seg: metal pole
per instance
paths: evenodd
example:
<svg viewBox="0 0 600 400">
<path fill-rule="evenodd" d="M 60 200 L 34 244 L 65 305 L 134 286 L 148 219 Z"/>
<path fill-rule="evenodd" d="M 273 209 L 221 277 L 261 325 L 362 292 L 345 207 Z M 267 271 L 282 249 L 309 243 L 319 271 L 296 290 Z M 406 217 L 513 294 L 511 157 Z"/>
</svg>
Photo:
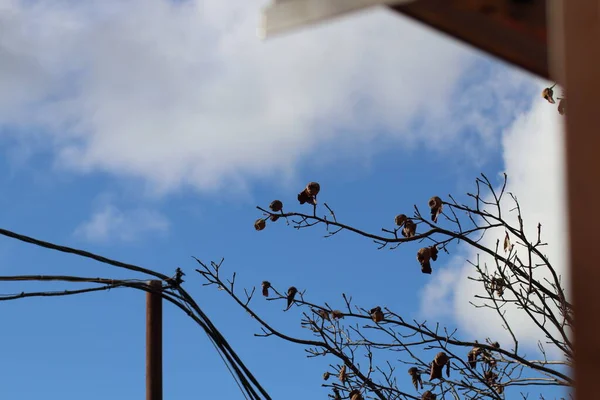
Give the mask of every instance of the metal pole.
<svg viewBox="0 0 600 400">
<path fill-rule="evenodd" d="M 151 289 L 157 292 L 147 292 L 146 299 L 146 400 L 162 400 L 163 395 L 162 380 L 162 299 L 160 292 L 162 289 L 162 282 L 158 280 L 153 280 L 148 282 Z"/>
</svg>

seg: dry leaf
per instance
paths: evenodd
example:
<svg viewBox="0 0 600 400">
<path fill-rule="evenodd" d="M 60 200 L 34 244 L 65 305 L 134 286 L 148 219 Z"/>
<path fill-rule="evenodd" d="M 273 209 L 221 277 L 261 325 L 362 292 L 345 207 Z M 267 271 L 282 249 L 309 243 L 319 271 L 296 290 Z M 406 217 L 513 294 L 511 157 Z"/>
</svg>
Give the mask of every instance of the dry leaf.
<svg viewBox="0 0 600 400">
<path fill-rule="evenodd" d="M 270 282 L 266 281 L 263 281 L 261 285 L 262 287 L 262 292 L 263 296 L 267 297 L 269 295 L 269 291 L 268 290 L 271 286 Z"/>
<path fill-rule="evenodd" d="M 437 223 L 438 216 L 440 215 L 443 209 L 443 206 L 442 201 L 439 197 L 435 196 L 431 198 L 430 199 L 428 203 L 430 208 L 431 214 L 431 220 L 435 223 Z"/>
</svg>

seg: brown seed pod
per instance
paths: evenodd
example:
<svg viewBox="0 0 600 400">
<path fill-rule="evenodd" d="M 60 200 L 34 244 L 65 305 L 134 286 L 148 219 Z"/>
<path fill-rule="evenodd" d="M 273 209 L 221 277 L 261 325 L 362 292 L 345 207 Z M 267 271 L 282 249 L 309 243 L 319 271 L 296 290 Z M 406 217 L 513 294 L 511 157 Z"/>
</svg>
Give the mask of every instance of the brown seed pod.
<svg viewBox="0 0 600 400">
<path fill-rule="evenodd" d="M 271 202 L 269 206 L 270 210 L 274 212 L 280 212 L 283 208 L 283 203 L 279 200 L 275 200 Z"/>
<path fill-rule="evenodd" d="M 320 185 L 315 182 L 310 182 L 303 191 L 298 194 L 298 200 L 301 205 L 307 203 L 313 205 L 317 205 L 317 200 L 316 196 L 320 190 Z"/>
<path fill-rule="evenodd" d="M 289 288 L 287 292 L 287 306 L 286 310 L 290 308 L 293 303 L 295 295 L 296 295 L 297 291 L 297 289 L 293 286 Z"/>
<path fill-rule="evenodd" d="M 339 310 L 333 310 L 331 313 L 332 318 L 335 319 L 342 319 L 343 317 L 343 313 Z"/>
<path fill-rule="evenodd" d="M 437 248 L 437 245 L 436 245 L 429 247 L 430 251 L 430 255 L 432 260 L 435 261 L 437 260 L 439 251 Z"/>
<path fill-rule="evenodd" d="M 323 319 L 326 320 L 330 320 L 329 314 L 328 311 L 321 309 L 315 312 Z"/>
<path fill-rule="evenodd" d="M 402 234 L 404 237 L 409 238 L 415 236 L 416 232 L 416 224 L 411 219 L 407 219 L 402 230 Z"/>
<path fill-rule="evenodd" d="M 504 242 L 503 244 L 503 248 L 505 253 L 508 252 L 511 247 L 510 238 L 508 232 L 508 230 L 505 234 Z"/>
<path fill-rule="evenodd" d="M 555 104 L 555 100 L 553 98 L 553 93 L 554 95 L 553 89 L 554 85 L 551 87 L 545 88 L 542 92 L 542 97 L 552 104 Z"/>
<path fill-rule="evenodd" d="M 320 184 L 316 182 L 311 182 L 306 186 L 305 190 L 306 190 L 308 195 L 315 197 L 319 193 L 320 189 Z"/>
<path fill-rule="evenodd" d="M 437 353 L 434 359 L 434 361 L 437 365 L 444 366 L 449 362 L 449 358 L 445 352 L 440 352 L 438 353 Z"/>
<path fill-rule="evenodd" d="M 266 221 L 263 219 L 257 219 L 254 224 L 254 228 L 258 231 L 265 229 L 266 225 Z"/>
<path fill-rule="evenodd" d="M 395 217 L 395 224 L 400 227 L 402 227 L 407 220 L 407 216 L 404 214 L 400 214 Z"/>
<path fill-rule="evenodd" d="M 276 222 L 279 218 L 279 216 L 275 215 L 270 215 L 269 218 L 272 222 Z"/>
<path fill-rule="evenodd" d="M 350 400 L 363 400 L 363 397 L 358 389 L 353 389 L 353 390 L 349 392 L 349 396 Z"/>
<path fill-rule="evenodd" d="M 499 342 L 494 342 L 490 345 L 493 347 L 497 349 L 501 348 L 500 347 L 500 346 Z"/>
<path fill-rule="evenodd" d="M 384 319 L 384 315 L 382 311 L 381 307 L 377 306 L 369 311 L 371 317 L 375 323 L 379 323 L 380 322 Z"/>
<path fill-rule="evenodd" d="M 439 197 L 435 196 L 431 198 L 430 199 L 428 203 L 431 211 L 431 220 L 435 223 L 437 223 L 437 219 L 440 214 L 441 214 L 443 207 L 442 201 Z"/>
<path fill-rule="evenodd" d="M 491 370 L 489 370 L 484 373 L 484 378 L 487 384 L 488 383 L 489 385 L 493 385 L 497 383 L 498 375 Z"/>
<path fill-rule="evenodd" d="M 468 362 L 470 368 L 475 369 L 477 365 L 477 359 L 478 357 L 481 353 L 481 348 L 477 347 L 473 347 L 469 352 L 467 356 Z"/>
<path fill-rule="evenodd" d="M 447 367 L 446 372 L 449 377 L 449 371 L 450 367 L 449 358 L 446 353 L 442 352 L 436 353 L 436 355 L 432 363 L 431 362 L 430 380 L 436 379 L 442 379 L 442 375 L 443 367 L 445 366 Z"/>
<path fill-rule="evenodd" d="M 417 257 L 418 262 L 420 263 L 422 272 L 426 274 L 431 274 L 432 271 L 430 262 L 431 256 L 431 249 L 430 247 L 426 247 L 418 250 Z"/>
<path fill-rule="evenodd" d="M 490 289 L 492 292 L 496 292 L 497 295 L 502 297 L 504 292 L 505 283 L 502 277 L 492 277 L 490 281 Z"/>
<path fill-rule="evenodd" d="M 344 383 L 347 379 L 346 369 L 346 365 L 343 365 L 340 369 L 338 377 L 341 382 Z"/>
<path fill-rule="evenodd" d="M 334 400 L 342 400 L 342 398 L 340 394 L 338 389 L 337 388 L 333 388 L 334 396 Z"/>
<path fill-rule="evenodd" d="M 566 113 L 567 102 L 566 98 L 560 98 L 559 101 L 558 106 L 557 108 L 560 115 L 565 115 Z"/>
<path fill-rule="evenodd" d="M 419 384 L 422 391 L 423 385 L 421 377 L 421 375 L 419 372 L 418 368 L 414 367 L 410 367 L 412 368 L 409 368 L 408 372 L 411 377 L 412 382 L 416 390 L 419 390 Z"/>
<path fill-rule="evenodd" d="M 268 289 L 272 286 L 271 285 L 270 282 L 266 281 L 263 281 L 261 285 L 262 289 L 262 292 L 263 296 L 268 297 L 269 293 Z"/>
<path fill-rule="evenodd" d="M 425 391 L 422 395 L 421 400 L 436 400 L 437 396 L 435 394 L 428 390 L 429 391 Z"/>
<path fill-rule="evenodd" d="M 439 365 L 434 361 L 432 361 L 430 367 L 430 380 L 436 379 L 440 379 L 441 380 L 443 376 L 442 374 L 443 368 L 443 366 Z"/>
<path fill-rule="evenodd" d="M 330 373 L 329 372 L 325 372 L 323 375 L 323 380 L 327 380 L 326 381 L 329 379 L 330 375 Z"/>
</svg>

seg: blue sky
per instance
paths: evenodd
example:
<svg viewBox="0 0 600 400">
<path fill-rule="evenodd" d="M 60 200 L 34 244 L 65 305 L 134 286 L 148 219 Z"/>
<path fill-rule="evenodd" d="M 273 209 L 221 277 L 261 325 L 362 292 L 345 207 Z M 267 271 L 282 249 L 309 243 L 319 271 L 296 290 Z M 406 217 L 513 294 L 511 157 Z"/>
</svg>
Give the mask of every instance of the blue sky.
<svg viewBox="0 0 600 400">
<path fill-rule="evenodd" d="M 321 183 L 320 199 L 333 207 L 339 219 L 370 231 L 392 226 L 395 214 L 411 211 L 414 203 L 424 206 L 431 195 L 465 194 L 481 171 L 494 178 L 503 170 L 515 177 L 512 187 L 529 210 L 540 196 L 562 197 L 561 124 L 550 105 L 541 103 L 539 93 L 545 82 L 384 11 L 369 12 L 262 44 L 253 36 L 262 1 L 252 1 L 239 8 L 216 1 L 172 3 L 154 0 L 143 7 L 136 1 L 81 4 L 7 1 L 0 1 L 0 19 L 7 27 L 0 49 L 8 61 L 0 68 L 0 84 L 8 88 L 0 99 L 0 165 L 2 228 L 94 252 L 170 274 L 179 266 L 187 273 L 185 285 L 274 398 L 325 398 L 327 391 L 319 387 L 326 361 L 305 358 L 303 349 L 276 339 L 253 338 L 259 327 L 223 293 L 203 286 L 191 256 L 207 261 L 225 258 L 224 271 L 238 273 L 238 284 L 249 287 L 267 279 L 280 288 L 296 285 L 315 301 L 341 305 L 341 293 L 349 293 L 364 307 L 384 305 L 414 319 L 433 316 L 424 299 L 429 290 L 444 286 L 436 319 L 476 336 L 486 334 L 481 318 L 465 316 L 468 305 L 461 296 L 471 294 L 460 284 L 468 248 L 435 263 L 433 276 L 421 274 L 412 248 L 378 252 L 371 242 L 344 232 L 325 240 L 322 228 L 297 231 L 278 222 L 257 233 L 252 222 L 261 215 L 254 207 L 278 198 L 289 208 L 301 210 L 294 197 L 309 180 Z M 130 398 L 144 396 L 144 294 L 126 289 L 67 298 L 29 299 L 0 303 L 5 362 L 0 364 L 2 398 L 29 399 L 50 393 L 68 399 Z M 178 310 L 166 304 L 164 320 L 164 399 L 196 396 L 227 399 L 243 398 L 203 332 Z M 2 274 L 63 274 L 127 278 L 138 276 L 87 260 L 34 247 L 7 239 L 0 240 Z M 280 329 L 301 334 L 297 309 L 284 314 L 279 305 L 256 298 L 255 308 Z M 543 218 L 565 207 L 559 198 L 531 218 Z M 26 291 L 22 284 L 2 283 L 2 294 Z M 549 237 L 559 238 L 563 221 L 549 221 Z M 397 37 L 406 33 L 410 39 L 398 45 Z"/>
</svg>

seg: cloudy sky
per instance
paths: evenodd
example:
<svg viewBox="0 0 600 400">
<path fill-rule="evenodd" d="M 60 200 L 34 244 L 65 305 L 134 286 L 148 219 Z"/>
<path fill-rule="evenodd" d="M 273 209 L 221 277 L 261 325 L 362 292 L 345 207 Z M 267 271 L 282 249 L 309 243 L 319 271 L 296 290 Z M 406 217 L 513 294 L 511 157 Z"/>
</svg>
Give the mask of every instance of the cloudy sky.
<svg viewBox="0 0 600 400">
<path fill-rule="evenodd" d="M 498 333 L 493 316 L 473 314 L 467 300 L 478 290 L 465 280 L 475 253 L 466 247 L 439 262 L 432 276 L 421 275 L 411 248 L 379 253 L 368 241 L 347 234 L 324 240 L 320 230 L 297 232 L 281 223 L 257 234 L 251 224 L 259 216 L 253 206 L 279 198 L 292 206 L 298 191 L 311 179 L 322 184 L 322 198 L 334 207 L 339 218 L 373 232 L 392 225 L 393 216 L 434 195 L 462 194 L 473 189 L 474 179 L 483 171 L 498 183 L 501 171 L 509 173 L 509 187 L 520 199 L 529 229 L 543 222 L 550 257 L 560 271 L 565 272 L 562 122 L 555 109 L 539 97 L 545 82 L 399 16 L 378 8 L 262 43 L 255 35 L 264 1 L 182 0 L 132 0 L 72 1 L 0 0 L 0 197 L 2 228 L 93 251 L 168 273 L 179 266 L 188 271 L 188 287 L 275 399 L 297 392 L 322 398 L 327 394 L 318 382 L 326 362 L 305 359 L 303 350 L 274 339 L 254 338 L 257 327 L 220 292 L 202 287 L 193 272 L 192 255 L 207 261 L 225 257 L 225 266 L 249 287 L 267 278 L 275 284 L 306 288 L 314 301 L 339 301 L 341 292 L 351 293 L 366 306 L 381 303 L 410 317 L 439 319 L 468 333 L 470 339 Z M 4 352 L 2 398 L 27 399 L 54 392 L 64 399 L 138 398 L 144 392 L 144 295 L 117 291 L 73 299 L 27 300 L 0 303 L 4 342 L 12 344 Z M 199 391 L 213 398 L 242 398 L 202 332 L 175 309 L 165 308 L 165 399 L 179 399 Z M 2 239 L 0 243 L 2 274 L 73 274 L 126 277 L 103 266 Z M 261 303 L 256 306 L 269 317 L 279 319 L 281 328 L 297 332 L 299 313 L 282 316 L 278 307 Z M 529 324 L 519 324 L 524 343 L 534 349 L 537 337 Z M 375 286 L 366 288 L 360 277 L 375 272 Z M 23 286 L 3 284 L 2 293 L 22 292 Z M 319 254 L 313 263 L 305 263 L 304 252 Z"/>
</svg>

